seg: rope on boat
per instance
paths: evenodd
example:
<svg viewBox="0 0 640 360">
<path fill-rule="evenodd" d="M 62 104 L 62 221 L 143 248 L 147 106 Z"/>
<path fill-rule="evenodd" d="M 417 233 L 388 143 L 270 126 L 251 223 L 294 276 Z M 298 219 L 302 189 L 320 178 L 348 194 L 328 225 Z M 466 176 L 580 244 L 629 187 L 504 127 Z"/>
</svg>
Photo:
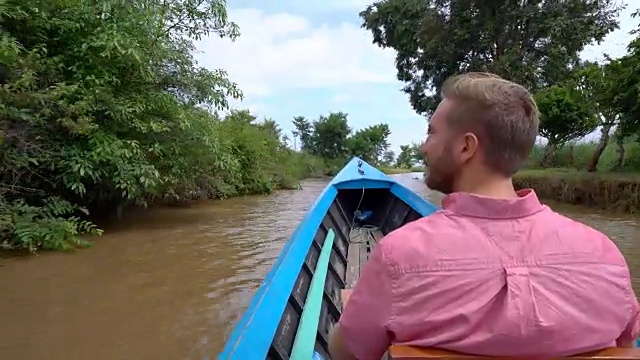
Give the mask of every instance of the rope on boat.
<svg viewBox="0 0 640 360">
<path fill-rule="evenodd" d="M 349 243 L 353 244 L 366 243 L 374 239 L 375 239 L 373 232 L 379 229 L 378 227 L 371 225 L 364 225 L 360 227 L 352 227 L 350 231 Z M 357 231 L 357 235 L 351 235 L 356 231 Z"/>
<path fill-rule="evenodd" d="M 378 227 L 371 225 L 364 225 L 355 227 L 355 221 L 364 197 L 365 193 L 365 188 L 363 185 L 361 196 L 353 216 L 352 219 L 349 232 L 349 243 L 354 244 L 362 243 L 366 243 L 371 240 L 375 238 L 373 232 L 379 229 Z M 355 230 L 359 232 L 354 236 L 352 235 Z"/>
<path fill-rule="evenodd" d="M 364 197 L 365 192 L 365 188 L 363 184 L 362 189 L 361 196 L 359 200 L 358 204 L 353 214 L 350 226 L 349 233 L 348 238 L 349 236 L 349 243 L 362 243 L 367 241 L 352 241 L 352 234 L 355 228 L 354 226 L 356 218 L 358 212 Z M 361 233 L 359 233 L 358 236 L 361 236 Z"/>
</svg>

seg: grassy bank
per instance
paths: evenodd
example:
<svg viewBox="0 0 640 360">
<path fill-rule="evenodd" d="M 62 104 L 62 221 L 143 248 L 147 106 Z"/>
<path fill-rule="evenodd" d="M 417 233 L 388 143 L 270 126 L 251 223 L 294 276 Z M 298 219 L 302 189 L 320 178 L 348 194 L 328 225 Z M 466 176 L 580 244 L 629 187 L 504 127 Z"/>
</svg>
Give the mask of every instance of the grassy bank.
<svg viewBox="0 0 640 360">
<path fill-rule="evenodd" d="M 606 210 L 634 214 L 640 213 L 640 147 L 636 141 L 624 144 L 625 154 L 622 165 L 616 172 L 611 172 L 617 156 L 616 145 L 612 142 L 606 147 L 600 159 L 597 172 L 589 173 L 585 169 L 595 149 L 595 143 L 586 142 L 568 145 L 559 150 L 552 161 L 554 167 L 543 169 L 538 166 L 544 150 L 540 145 L 534 149 L 530 163 L 527 169 L 520 171 L 514 178 L 514 183 L 517 188 L 533 188 L 541 198 L 570 204 L 586 206 Z"/>
<path fill-rule="evenodd" d="M 545 169 L 543 170 L 523 170 L 514 176 L 514 185 L 518 188 L 531 188 L 535 190 L 540 198 L 552 200 L 570 204 L 586 206 L 605 210 L 635 214 L 640 213 L 640 175 L 634 174 L 607 173 L 603 174 L 597 173 L 590 173 L 569 169 Z"/>
</svg>

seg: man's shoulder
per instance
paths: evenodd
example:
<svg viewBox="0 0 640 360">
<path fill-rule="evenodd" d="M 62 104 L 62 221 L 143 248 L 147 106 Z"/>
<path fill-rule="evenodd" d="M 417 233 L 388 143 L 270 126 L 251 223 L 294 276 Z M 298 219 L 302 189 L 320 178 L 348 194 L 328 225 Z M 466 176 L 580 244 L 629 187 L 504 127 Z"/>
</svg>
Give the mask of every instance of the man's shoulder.
<svg viewBox="0 0 640 360">
<path fill-rule="evenodd" d="M 542 223 L 546 224 L 547 228 L 551 231 L 562 235 L 568 239 L 584 242 L 590 242 L 610 244 L 615 246 L 608 237 L 608 236 L 596 229 L 586 224 L 561 214 L 549 209 L 544 214 L 542 218 L 540 219 Z"/>
<path fill-rule="evenodd" d="M 437 243 L 442 242 L 446 236 L 445 234 L 455 228 L 444 210 L 439 210 L 427 216 L 416 220 L 415 220 L 400 227 L 388 233 L 377 245 L 381 250 L 385 258 L 392 263 L 402 262 L 408 258 L 415 257 L 420 258 L 422 253 L 431 251 L 438 246 Z"/>
<path fill-rule="evenodd" d="M 444 227 L 450 227 L 452 224 L 445 211 L 441 210 L 438 210 L 427 216 L 415 220 L 403 225 L 387 234 L 384 239 L 385 246 L 392 246 L 398 244 L 399 241 L 404 244 L 411 241 L 422 241 L 426 235 L 433 234 L 441 232 Z"/>
<path fill-rule="evenodd" d="M 432 214 L 404 225 L 387 234 L 378 244 L 389 264 L 438 261 L 439 254 L 456 252 L 460 257 L 465 252 L 471 252 L 478 255 L 487 251 L 488 246 L 481 241 L 486 234 L 479 228 L 487 227 L 487 223 L 480 225 L 476 219 L 452 214 L 444 210 L 438 210 Z M 549 209 L 531 219 L 529 224 L 518 231 L 508 231 L 515 236 L 531 237 L 532 245 L 536 252 L 545 253 L 572 253 L 597 256 L 598 261 L 619 265 L 625 264 L 624 258 L 618 248 L 605 234 L 594 228 Z M 522 223 L 522 218 L 514 220 Z M 495 224 L 500 227 L 505 224 Z M 495 220 L 485 220 L 490 222 Z"/>
<path fill-rule="evenodd" d="M 563 243 L 574 248 L 576 252 L 599 254 L 603 262 L 610 262 L 620 264 L 624 263 L 624 259 L 616 244 L 606 235 L 602 232 L 588 225 L 553 211 L 549 210 L 543 220 L 548 226 L 547 234 L 546 238 L 550 240 L 562 240 Z"/>
</svg>

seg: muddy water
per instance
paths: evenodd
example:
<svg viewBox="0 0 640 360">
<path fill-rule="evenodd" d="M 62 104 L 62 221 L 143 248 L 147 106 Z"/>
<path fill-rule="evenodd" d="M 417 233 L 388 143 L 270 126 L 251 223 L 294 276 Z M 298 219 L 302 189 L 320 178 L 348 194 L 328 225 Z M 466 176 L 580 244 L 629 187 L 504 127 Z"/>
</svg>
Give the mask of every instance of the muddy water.
<svg viewBox="0 0 640 360">
<path fill-rule="evenodd" d="M 302 191 L 284 191 L 270 196 L 237 198 L 223 201 L 204 202 L 185 208 L 161 208 L 129 214 L 115 226 L 110 227 L 91 249 L 69 254 L 53 253 L 36 257 L 0 259 L 0 359 L 96 360 L 137 359 L 215 359 L 236 318 L 247 306 L 251 296 L 278 255 L 282 246 L 326 184 L 323 180 L 305 181 Z M 550 204 L 556 209 L 605 232 L 616 241 L 626 256 L 635 276 L 635 288 L 640 290 L 640 252 L 634 242 L 640 237 L 640 221 L 631 217 L 617 217 L 580 208 Z M 439 203 L 442 196 L 425 188 L 418 174 L 397 175 L 397 179 L 435 203 Z"/>
</svg>

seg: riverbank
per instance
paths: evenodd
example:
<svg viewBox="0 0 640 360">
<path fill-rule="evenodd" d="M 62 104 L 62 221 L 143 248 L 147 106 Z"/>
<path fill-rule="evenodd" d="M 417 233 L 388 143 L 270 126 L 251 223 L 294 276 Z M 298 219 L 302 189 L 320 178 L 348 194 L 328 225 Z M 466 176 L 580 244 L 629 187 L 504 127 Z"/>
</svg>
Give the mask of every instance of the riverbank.
<svg viewBox="0 0 640 360">
<path fill-rule="evenodd" d="M 419 167 L 406 168 L 388 167 L 382 166 L 378 168 L 383 172 L 388 175 L 400 174 L 418 172 L 423 172 L 425 168 Z"/>
<path fill-rule="evenodd" d="M 591 173 L 570 169 L 557 169 L 532 170 L 523 170 L 514 175 L 514 184 L 518 189 L 525 188 L 533 188 L 540 198 L 569 204 L 585 206 L 593 208 L 630 214 L 640 214 L 640 174 L 628 173 Z"/>
<path fill-rule="evenodd" d="M 64 197 L 54 193 L 43 200 L 30 198 L 31 204 L 19 196 L 7 197 L 0 191 L 0 250 L 33 253 L 39 250 L 68 250 L 92 245 L 90 241 L 85 240 L 86 236 L 102 235 L 101 225 L 122 217 L 124 212 L 131 208 L 143 208 L 161 206 L 181 206 L 202 200 L 216 200 L 248 195 L 269 194 L 276 190 L 300 189 L 300 180 L 325 177 L 327 167 L 324 160 L 310 155 L 289 150 L 276 148 L 262 153 L 249 151 L 245 154 L 227 154 L 228 159 L 235 160 L 237 168 L 228 163 L 226 172 L 215 172 L 205 173 L 200 169 L 193 169 L 190 178 L 187 174 L 179 181 L 171 177 L 162 177 L 159 186 L 149 186 L 134 197 L 120 198 L 115 201 L 104 199 L 102 204 L 90 202 L 92 192 L 86 198 L 76 198 L 71 195 L 63 193 Z M 246 160 L 254 160 L 255 164 L 246 164 Z M 245 126 L 252 131 L 252 124 Z"/>
</svg>

